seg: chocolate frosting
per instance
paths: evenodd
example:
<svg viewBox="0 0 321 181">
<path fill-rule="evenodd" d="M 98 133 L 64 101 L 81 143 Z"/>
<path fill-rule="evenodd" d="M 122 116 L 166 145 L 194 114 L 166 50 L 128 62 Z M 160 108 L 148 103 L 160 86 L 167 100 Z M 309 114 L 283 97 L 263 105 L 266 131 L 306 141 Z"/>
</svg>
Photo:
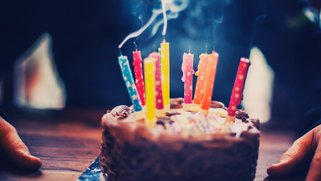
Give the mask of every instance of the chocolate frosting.
<svg viewBox="0 0 321 181">
<path fill-rule="evenodd" d="M 118 106 L 111 110 L 113 111 L 109 112 L 116 118 L 119 119 L 123 119 L 127 118 L 130 113 L 132 113 L 132 110 L 130 109 L 131 108 L 125 105 L 121 105 L 119 106 Z"/>
</svg>

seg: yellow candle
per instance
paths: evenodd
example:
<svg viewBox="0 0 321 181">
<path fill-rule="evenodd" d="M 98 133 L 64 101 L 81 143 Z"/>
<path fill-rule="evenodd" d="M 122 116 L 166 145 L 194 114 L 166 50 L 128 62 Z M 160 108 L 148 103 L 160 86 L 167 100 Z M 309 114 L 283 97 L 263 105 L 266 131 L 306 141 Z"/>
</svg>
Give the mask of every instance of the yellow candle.
<svg viewBox="0 0 321 181">
<path fill-rule="evenodd" d="M 194 74 L 198 77 L 197 80 L 196 86 L 195 90 L 193 103 L 199 105 L 200 105 L 203 98 L 206 80 L 205 82 L 206 73 L 206 69 L 208 60 L 208 54 L 201 54 L 200 56 L 200 60 L 198 65 L 198 69 L 196 73 Z"/>
<path fill-rule="evenodd" d="M 149 57 L 144 60 L 144 71 L 145 83 L 145 87 L 146 107 L 146 118 L 145 122 L 146 126 L 150 127 L 154 127 L 156 124 L 156 119 L 155 100 L 155 59 Z"/>
<path fill-rule="evenodd" d="M 206 83 L 205 84 L 203 98 L 201 104 L 201 109 L 207 113 L 210 107 L 211 103 L 212 96 L 213 92 L 214 85 L 216 74 L 217 65 L 218 61 L 218 55 L 217 53 L 213 51 L 212 54 L 208 55 L 208 60 L 206 70 L 206 74 L 205 79 Z"/>
<path fill-rule="evenodd" d="M 162 43 L 161 44 L 161 62 L 162 80 L 163 98 L 164 108 L 167 113 L 170 109 L 170 65 L 169 48 L 169 44 L 168 42 L 164 42 Z"/>
</svg>

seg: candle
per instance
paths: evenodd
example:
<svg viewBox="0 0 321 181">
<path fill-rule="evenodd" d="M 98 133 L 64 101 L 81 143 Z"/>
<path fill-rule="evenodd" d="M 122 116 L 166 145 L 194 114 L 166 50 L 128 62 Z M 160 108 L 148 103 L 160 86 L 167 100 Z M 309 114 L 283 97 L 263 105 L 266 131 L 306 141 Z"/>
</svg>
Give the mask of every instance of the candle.
<svg viewBox="0 0 321 181">
<path fill-rule="evenodd" d="M 194 75 L 193 63 L 194 55 L 190 53 L 184 53 L 183 56 L 183 61 L 182 66 L 181 68 L 183 73 L 182 80 L 184 83 L 184 106 L 187 106 L 188 108 L 188 105 L 192 104 L 192 100 L 193 84 L 193 73 Z"/>
<path fill-rule="evenodd" d="M 201 102 L 201 109 L 207 113 L 210 107 L 211 103 L 212 96 L 213 92 L 214 84 L 216 75 L 216 71 L 218 62 L 218 55 L 217 53 L 213 51 L 212 54 L 208 55 L 208 63 L 206 68 L 205 85 L 204 90 L 203 99 Z"/>
<path fill-rule="evenodd" d="M 161 43 L 161 65 L 162 83 L 163 97 L 164 107 L 166 112 L 169 112 L 170 108 L 170 66 L 169 47 L 169 43 L 164 41 L 165 42 Z"/>
<path fill-rule="evenodd" d="M 134 68 L 135 82 L 137 90 L 140 100 L 142 104 L 142 106 L 145 106 L 145 91 L 143 75 L 142 63 L 141 52 L 136 50 L 137 51 L 133 51 L 133 64 Z"/>
<path fill-rule="evenodd" d="M 241 58 L 238 69 L 234 84 L 232 92 L 228 109 L 228 112 L 227 121 L 234 121 L 237 107 L 241 102 L 243 98 L 243 93 L 244 85 L 246 78 L 250 62 L 247 58 Z"/>
<path fill-rule="evenodd" d="M 142 115 L 141 114 L 142 110 L 142 106 L 138 96 L 137 90 L 135 85 L 132 73 L 130 68 L 129 63 L 127 56 L 122 56 L 122 55 L 118 57 L 118 62 L 120 66 L 123 78 L 133 105 L 135 114 L 136 115 L 136 119 L 142 119 Z"/>
<path fill-rule="evenodd" d="M 155 59 L 155 84 L 156 104 L 156 111 L 157 117 L 162 117 L 165 115 L 163 110 L 164 110 L 163 96 L 162 89 L 162 82 L 161 69 L 160 54 L 155 52 L 152 53 L 148 56 L 151 57 Z"/>
<path fill-rule="evenodd" d="M 154 127 L 156 124 L 156 120 L 155 113 L 156 115 L 155 106 L 155 59 L 149 57 L 144 60 L 144 71 L 145 83 L 146 103 L 146 120 L 145 122 L 146 126 L 150 127 Z"/>
<path fill-rule="evenodd" d="M 208 59 L 208 55 L 206 54 L 201 54 L 200 56 L 200 60 L 198 65 L 198 69 L 195 74 L 198 78 L 197 79 L 196 87 L 195 90 L 193 103 L 196 104 L 200 105 L 203 98 L 204 90 L 205 86 L 205 82 L 206 70 Z"/>
</svg>

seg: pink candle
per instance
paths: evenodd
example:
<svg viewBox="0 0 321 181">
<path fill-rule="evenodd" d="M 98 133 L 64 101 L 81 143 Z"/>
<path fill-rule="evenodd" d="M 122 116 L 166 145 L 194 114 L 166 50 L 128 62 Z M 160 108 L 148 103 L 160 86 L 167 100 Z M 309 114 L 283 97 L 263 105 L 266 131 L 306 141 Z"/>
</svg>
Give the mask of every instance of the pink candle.
<svg viewBox="0 0 321 181">
<path fill-rule="evenodd" d="M 184 83 L 184 103 L 187 104 L 191 104 L 192 102 L 193 83 L 193 73 L 194 75 L 193 63 L 194 55 L 190 53 L 184 53 L 183 57 L 183 61 L 182 66 L 181 68 L 183 73 L 182 80 Z"/>
<path fill-rule="evenodd" d="M 161 69 L 160 54 L 155 52 L 154 52 L 148 56 L 153 58 L 157 61 L 155 61 L 155 82 L 156 100 L 155 98 L 156 104 L 156 109 L 159 110 L 163 110 L 164 108 L 163 98 L 162 87 L 162 82 Z"/>
<path fill-rule="evenodd" d="M 234 86 L 232 92 L 228 109 L 228 115 L 227 120 L 230 121 L 234 121 L 237 107 L 241 102 L 243 98 L 243 91 L 246 78 L 250 62 L 247 58 L 241 58 L 238 69 L 234 84 Z"/>
<path fill-rule="evenodd" d="M 141 52 L 136 50 L 132 53 L 133 55 L 133 62 L 135 78 L 135 82 L 138 94 L 142 104 L 142 106 L 145 106 L 146 101 L 145 100 L 145 90 L 143 74 L 142 67 L 142 63 Z"/>
</svg>

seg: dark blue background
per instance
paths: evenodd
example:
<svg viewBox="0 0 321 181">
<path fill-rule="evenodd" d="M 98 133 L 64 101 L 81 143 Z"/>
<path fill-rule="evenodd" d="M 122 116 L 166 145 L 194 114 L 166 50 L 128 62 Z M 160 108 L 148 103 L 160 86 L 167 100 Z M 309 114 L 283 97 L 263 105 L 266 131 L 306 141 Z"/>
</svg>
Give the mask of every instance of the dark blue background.
<svg viewBox="0 0 321 181">
<path fill-rule="evenodd" d="M 171 44 L 171 97 L 183 97 L 183 85 L 181 81 L 181 64 L 182 54 L 190 49 L 196 56 L 195 69 L 198 62 L 197 57 L 201 52 L 209 51 L 213 48 L 220 54 L 218 73 L 215 84 L 214 99 L 220 100 L 227 104 L 231 93 L 236 71 L 240 57 L 248 57 L 251 46 L 258 46 L 264 53 L 275 72 L 275 86 L 274 97 L 278 98 L 274 103 L 274 114 L 300 115 L 321 97 L 318 90 L 321 86 L 320 66 L 321 56 L 321 41 L 320 28 L 307 20 L 296 27 L 289 26 L 289 20 L 294 20 L 301 15 L 305 4 L 292 0 L 217 0 L 213 1 L 197 0 L 191 0 L 190 5 L 178 18 L 169 22 L 169 28 L 166 38 Z M 83 106 L 110 107 L 122 104 L 131 104 L 116 61 L 119 54 L 117 46 L 125 36 L 139 28 L 142 23 L 138 19 L 137 15 L 142 15 L 143 21 L 147 20 L 155 1 L 144 0 L 102 0 L 88 1 L 84 0 L 52 1 L 38 1 L 34 0 L 26 1 L 10 0 L 12 1 L 1 1 L 0 6 L 0 74 L 3 76 L 11 71 L 15 60 L 30 47 L 42 33 L 47 32 L 52 36 L 52 49 L 55 62 L 58 68 L 58 72 L 65 83 L 67 96 L 67 106 Z M 136 40 L 144 55 L 156 50 L 162 37 L 159 33 L 155 37 L 147 40 L 145 34 Z M 130 57 L 134 47 L 130 41 L 122 51 Z M 201 13 L 194 17 L 190 15 L 204 1 L 206 6 L 201 6 Z M 287 98 L 281 99 L 284 92 Z"/>
</svg>

